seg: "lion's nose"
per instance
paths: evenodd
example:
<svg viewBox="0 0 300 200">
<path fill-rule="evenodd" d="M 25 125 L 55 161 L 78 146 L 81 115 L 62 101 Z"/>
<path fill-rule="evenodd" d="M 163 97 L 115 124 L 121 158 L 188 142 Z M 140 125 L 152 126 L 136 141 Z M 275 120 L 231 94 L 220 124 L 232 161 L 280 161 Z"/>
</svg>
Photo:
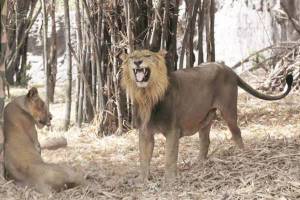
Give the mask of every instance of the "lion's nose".
<svg viewBox="0 0 300 200">
<path fill-rule="evenodd" d="M 53 117 L 51 113 L 49 113 L 49 120 L 52 120 Z"/>
<path fill-rule="evenodd" d="M 140 61 L 134 61 L 134 63 L 137 67 L 141 67 L 139 66 L 141 65 L 143 61 L 139 60 Z"/>
</svg>

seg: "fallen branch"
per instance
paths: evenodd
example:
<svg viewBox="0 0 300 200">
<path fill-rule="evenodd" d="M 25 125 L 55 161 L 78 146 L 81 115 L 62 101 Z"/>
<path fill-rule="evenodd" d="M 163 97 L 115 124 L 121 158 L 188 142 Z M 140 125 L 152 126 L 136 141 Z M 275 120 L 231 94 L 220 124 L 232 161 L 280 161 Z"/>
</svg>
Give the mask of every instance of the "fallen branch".
<svg viewBox="0 0 300 200">
<path fill-rule="evenodd" d="M 275 45 L 271 45 L 267 47 L 261 49 L 251 54 L 247 57 L 238 62 L 230 68 L 235 69 L 236 69 L 242 65 L 243 64 L 247 62 L 249 62 L 252 57 L 256 56 L 261 53 L 267 51 L 271 49 L 293 49 L 297 47 L 298 46 L 300 46 L 300 42 L 285 42 Z"/>
<path fill-rule="evenodd" d="M 65 137 L 54 137 L 52 138 L 47 138 L 41 141 L 40 143 L 41 149 L 55 150 L 59 148 L 62 148 L 67 146 L 67 141 Z"/>
</svg>

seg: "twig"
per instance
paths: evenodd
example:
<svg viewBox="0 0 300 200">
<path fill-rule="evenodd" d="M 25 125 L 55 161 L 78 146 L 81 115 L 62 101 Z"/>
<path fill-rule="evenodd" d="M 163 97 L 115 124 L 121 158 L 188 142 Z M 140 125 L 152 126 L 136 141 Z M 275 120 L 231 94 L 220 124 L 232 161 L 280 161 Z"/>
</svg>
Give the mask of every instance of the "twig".
<svg viewBox="0 0 300 200">
<path fill-rule="evenodd" d="M 267 47 L 266 47 L 255 52 L 251 54 L 247 57 L 243 59 L 234 65 L 233 64 L 232 69 L 236 69 L 237 68 L 243 64 L 249 61 L 251 57 L 252 58 L 254 56 L 258 55 L 260 53 L 268 50 L 274 48 L 274 45 L 272 45 Z"/>
</svg>

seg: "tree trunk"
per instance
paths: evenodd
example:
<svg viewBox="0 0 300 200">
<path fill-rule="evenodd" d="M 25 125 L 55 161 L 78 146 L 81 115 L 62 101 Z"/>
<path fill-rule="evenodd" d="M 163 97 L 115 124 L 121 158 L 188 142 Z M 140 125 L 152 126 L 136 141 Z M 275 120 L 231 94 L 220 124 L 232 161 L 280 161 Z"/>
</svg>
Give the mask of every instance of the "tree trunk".
<svg viewBox="0 0 300 200">
<path fill-rule="evenodd" d="M 193 34 L 194 32 L 194 26 L 197 14 L 197 11 L 202 1 L 196 0 L 195 1 L 193 5 L 193 10 L 191 15 L 189 15 L 188 20 L 187 26 L 185 31 L 183 40 L 182 44 L 182 48 L 180 56 L 180 60 L 179 67 L 181 70 L 183 67 L 183 62 L 186 49 L 188 44 L 190 40 L 188 42 L 189 35 Z M 191 63 L 191 61 L 186 62 L 189 63 Z M 189 51 L 193 51 L 190 49 L 189 49 Z M 187 67 L 191 67 L 193 66 L 189 66 Z M 190 46 L 188 47 L 191 48 Z M 191 37 L 193 37 L 192 35 Z"/>
<path fill-rule="evenodd" d="M 78 127 L 81 127 L 81 125 L 83 121 L 83 110 L 84 94 L 84 83 L 81 79 L 80 84 L 79 98 L 78 107 L 78 118 L 77 116 L 78 120 Z"/>
<path fill-rule="evenodd" d="M 76 27 L 77 27 L 76 31 L 77 43 L 77 47 L 76 49 L 79 61 L 76 65 L 81 65 L 82 61 L 82 49 L 83 45 L 82 38 L 82 34 L 81 17 L 79 0 L 77 0 L 75 1 L 76 11 L 75 15 L 76 21 Z M 75 120 L 78 127 L 82 126 L 81 125 L 82 120 L 82 106 L 80 98 L 81 98 L 81 90 L 83 82 L 81 79 L 81 72 L 79 71 L 77 71 L 76 88 L 76 93 L 75 112 Z M 79 68 L 78 66 L 76 67 Z"/>
<path fill-rule="evenodd" d="M 128 48 L 127 52 L 129 53 L 133 52 L 134 48 L 133 34 L 132 31 L 132 22 L 131 24 L 132 18 L 132 3 L 129 3 L 131 2 L 127 0 L 123 0 L 124 6 L 125 16 L 126 30 L 128 41 Z M 132 111 L 133 104 L 131 99 L 129 97 L 128 93 L 126 93 L 126 107 L 127 115 L 127 120 L 132 122 L 130 123 L 131 129 L 134 126 L 132 118 L 134 118 L 135 117 L 133 112 Z M 122 112 L 125 113 L 126 113 L 126 112 Z"/>
<path fill-rule="evenodd" d="M 178 14 L 179 0 L 171 0 L 170 3 L 170 14 L 168 28 L 167 32 L 168 34 L 166 47 L 168 54 L 167 52 L 166 59 L 166 63 L 168 68 L 168 72 L 171 72 L 177 69 L 177 62 L 178 58 L 177 51 L 177 28 Z"/>
<path fill-rule="evenodd" d="M 134 33 L 134 48 L 136 49 L 145 48 L 149 48 L 149 42 L 148 33 L 147 31 L 149 27 L 148 18 L 150 14 L 148 11 L 149 10 L 148 6 L 151 1 L 147 0 L 134 0 L 136 1 L 129 0 L 131 7 L 132 14 L 131 17 L 136 22 L 132 24 L 132 29 Z M 160 43 L 157 44 L 160 45 Z"/>
<path fill-rule="evenodd" d="M 162 12 L 162 4 L 161 0 L 158 0 L 155 5 L 154 10 L 154 22 L 152 31 L 150 39 L 150 50 L 154 51 L 158 51 L 160 49 L 161 39 L 161 21 L 160 17 Z"/>
<path fill-rule="evenodd" d="M 202 1 L 202 3 L 200 7 L 199 6 L 198 19 L 198 65 L 199 65 L 204 62 L 203 45 L 203 36 L 204 20 L 204 2 L 203 1 L 205 1 L 205 0 Z"/>
<path fill-rule="evenodd" d="M 117 65 L 118 67 L 117 58 L 117 35 L 116 31 L 117 31 L 115 26 L 117 18 L 116 13 L 112 13 L 111 15 L 111 19 L 112 23 L 110 25 L 111 34 L 112 50 L 112 55 L 113 75 L 113 81 L 114 85 L 115 99 L 117 110 L 118 123 L 118 127 L 116 133 L 118 135 L 122 134 L 123 132 L 123 118 L 121 110 L 121 106 L 120 89 L 118 82 L 117 75 Z M 115 0 L 115 5 L 117 5 L 117 0 Z"/>
<path fill-rule="evenodd" d="M 49 101 L 52 103 L 54 103 L 54 97 L 56 81 L 57 67 L 57 39 L 56 28 L 55 9 L 55 0 L 51 0 L 51 6 L 50 10 L 51 22 L 52 27 L 51 30 L 51 43 L 50 54 L 49 63 L 48 68 L 49 66 L 48 75 L 48 89 Z"/>
<path fill-rule="evenodd" d="M 48 56 L 48 51 L 47 53 L 48 47 L 47 35 L 48 29 L 48 20 L 46 8 L 46 0 L 42 0 L 43 19 L 43 65 L 45 73 L 45 78 L 46 94 L 46 98 L 45 100 L 46 104 L 48 107 L 49 109 L 49 73 Z"/>
<path fill-rule="evenodd" d="M 186 48 L 186 68 L 192 68 L 195 60 L 195 56 L 193 51 L 194 49 L 193 41 L 194 37 L 195 27 L 194 25 L 190 26 L 189 26 L 187 39 Z M 188 7 L 187 13 L 189 17 L 187 18 L 190 19 L 194 17 L 193 24 L 195 24 L 196 19 L 197 15 L 195 14 L 193 17 L 193 10 L 192 6 L 191 8 Z M 200 3 L 199 8 L 201 4 L 201 1 L 199 0 Z M 197 13 L 197 10 L 196 11 Z"/>
<path fill-rule="evenodd" d="M 24 46 L 23 50 L 22 48 L 20 52 L 21 60 L 21 65 L 20 70 L 16 72 L 16 81 L 18 85 L 25 86 L 27 85 L 27 80 L 28 82 L 26 74 L 27 56 L 27 51 L 28 47 L 27 40 L 28 42 L 28 37 L 26 37 L 24 45 Z"/>
<path fill-rule="evenodd" d="M 215 0 L 205 0 L 207 1 L 206 14 L 206 36 L 207 54 L 207 62 L 214 62 L 215 60 L 215 51 L 214 32 L 214 24 L 215 6 Z"/>
<path fill-rule="evenodd" d="M 92 54 L 91 71 L 91 86 L 93 101 L 93 105 L 96 105 L 97 95 L 97 62 L 96 49 L 95 51 L 94 44 L 91 49 L 92 49 Z"/>
<path fill-rule="evenodd" d="M 93 81 L 92 78 L 92 63 L 91 59 L 92 49 L 92 45 L 89 45 L 88 51 L 85 63 L 85 69 L 83 70 L 83 74 L 86 79 L 85 85 L 84 96 L 84 109 L 85 119 L 84 121 L 88 123 L 92 121 L 94 117 L 93 107 L 92 88 Z M 91 42 L 88 38 L 87 43 L 90 44 L 91 44 Z"/>
<path fill-rule="evenodd" d="M 103 88 L 104 79 L 103 76 L 103 52 L 104 34 L 104 23 L 103 4 L 102 0 L 100 0 L 100 12 L 98 18 L 98 26 L 97 28 L 98 34 L 100 37 L 99 42 L 100 54 L 96 61 L 97 63 L 97 93 L 97 108 L 100 115 L 103 115 L 104 107 L 105 101 L 104 103 Z"/>
<path fill-rule="evenodd" d="M 1 26 L 0 35 L 0 85 L 0 172 L 2 175 L 3 171 L 3 152 L 2 154 L 4 138 L 3 131 L 3 114 L 5 99 L 5 62 L 8 44 L 7 36 L 6 32 L 6 28 L 7 8 L 7 1 L 5 0 L 1 2 L 0 9 L 1 13 L 0 18 L 0 28 Z"/>
<path fill-rule="evenodd" d="M 67 131 L 69 127 L 70 123 L 71 108 L 71 104 L 72 86 L 72 65 L 70 47 L 71 43 L 70 30 L 70 26 L 69 9 L 69 5 L 68 0 L 64 0 L 64 7 L 65 25 L 65 29 L 66 55 L 67 73 L 66 92 L 66 106 L 65 113 L 64 130 Z"/>
<path fill-rule="evenodd" d="M 164 11 L 163 23 L 162 28 L 162 35 L 161 44 L 161 48 L 166 49 L 167 47 L 167 35 L 169 19 L 170 4 L 170 0 L 165 0 Z"/>
</svg>

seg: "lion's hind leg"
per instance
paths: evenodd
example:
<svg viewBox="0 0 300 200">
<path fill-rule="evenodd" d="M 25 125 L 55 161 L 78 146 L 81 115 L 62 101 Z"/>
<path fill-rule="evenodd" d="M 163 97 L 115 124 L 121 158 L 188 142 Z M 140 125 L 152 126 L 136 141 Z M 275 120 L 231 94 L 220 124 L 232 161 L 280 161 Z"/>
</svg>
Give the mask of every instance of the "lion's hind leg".
<svg viewBox="0 0 300 200">
<path fill-rule="evenodd" d="M 216 109 L 212 109 L 214 110 L 209 111 L 206 117 L 201 123 L 200 127 L 199 128 L 200 149 L 199 155 L 199 159 L 202 160 L 206 159 L 207 157 L 209 147 L 210 143 L 210 139 L 209 136 L 212 123 L 216 116 Z"/>
<path fill-rule="evenodd" d="M 237 97 L 238 93 L 236 83 L 231 83 L 227 82 L 229 83 L 224 84 L 222 91 L 220 92 L 216 102 L 215 101 L 216 108 L 220 111 L 223 118 L 227 124 L 232 135 L 232 139 L 237 146 L 242 149 L 244 148 L 244 144 L 241 136 L 241 132 L 238 126 L 237 121 Z"/>
<path fill-rule="evenodd" d="M 239 148 L 243 150 L 244 146 L 243 140 L 241 136 L 241 132 L 239 126 L 238 128 L 237 119 L 237 108 L 235 103 L 235 107 L 234 104 L 231 106 L 225 107 L 222 109 L 220 109 L 221 113 L 223 118 L 226 122 L 232 135 L 232 139 Z"/>
</svg>

